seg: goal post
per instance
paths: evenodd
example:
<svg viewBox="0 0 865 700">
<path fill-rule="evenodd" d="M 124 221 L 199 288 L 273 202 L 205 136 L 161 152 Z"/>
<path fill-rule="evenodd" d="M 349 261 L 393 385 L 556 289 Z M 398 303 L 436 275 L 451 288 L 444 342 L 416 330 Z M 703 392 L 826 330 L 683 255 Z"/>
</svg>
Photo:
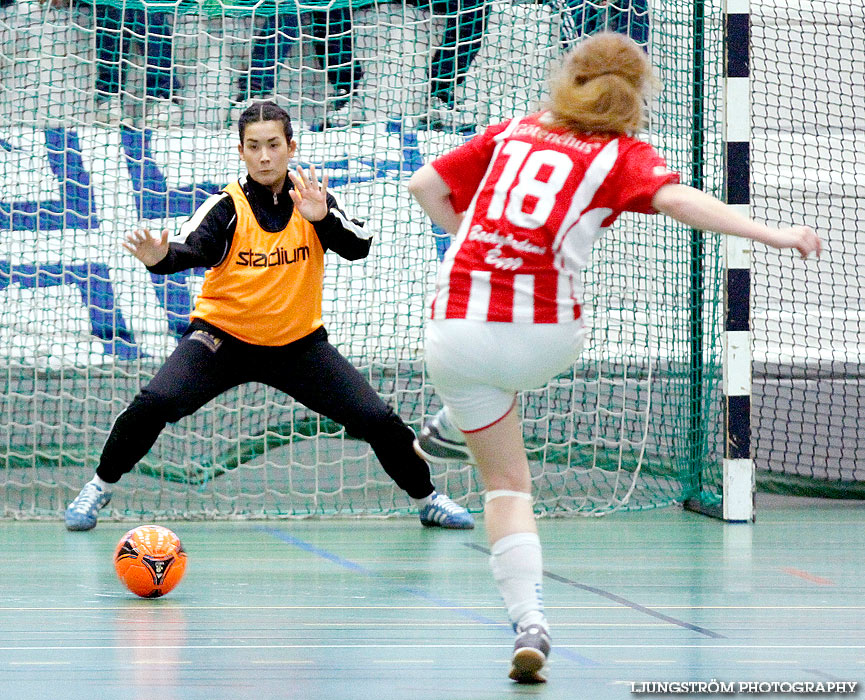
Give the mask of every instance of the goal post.
<svg viewBox="0 0 865 700">
<path fill-rule="evenodd" d="M 708 496 L 701 490 L 684 502 L 687 508 L 731 522 L 749 522 L 754 521 L 755 467 L 751 452 L 751 262 L 751 241 L 729 235 L 722 240 L 721 257 L 724 274 L 724 326 L 722 338 L 722 379 L 724 443 L 720 477 L 720 494 L 711 489 Z M 723 129 L 725 182 L 724 193 L 727 204 L 746 217 L 751 217 L 750 204 L 750 0 L 726 0 L 724 24 L 724 109 Z M 695 6 L 695 27 L 700 27 L 703 22 L 699 1 Z M 695 123 L 693 134 L 697 137 L 705 132 Z M 699 39 L 701 32 L 695 31 L 696 48 L 701 49 Z M 703 112 L 697 104 L 694 114 L 701 119 Z M 695 253 L 694 264 L 701 264 L 703 257 Z"/>
<path fill-rule="evenodd" d="M 725 444 L 723 462 L 723 519 L 742 523 L 755 519 L 754 503 L 756 483 L 751 444 L 751 241 L 731 236 L 722 241 L 725 272 L 725 325 L 723 341 L 723 392 L 725 399 Z M 750 202 L 750 0 L 727 0 L 725 43 L 725 142 L 726 202 L 741 214 L 751 217 Z"/>
<path fill-rule="evenodd" d="M 412 172 L 489 123 L 537 108 L 549 69 L 578 32 L 610 28 L 633 33 L 643 43 L 663 82 L 646 133 L 674 169 L 719 196 L 724 188 L 723 12 L 718 2 L 702 1 L 700 23 L 691 0 L 582 2 L 465 2 L 453 13 L 428 2 L 329 3 L 344 10 L 339 23 L 321 17 L 322 3 L 229 3 L 220 0 L 153 4 L 169 21 L 133 17 L 114 53 L 98 53 L 100 25 L 92 5 L 75 3 L 66 9 L 24 0 L 0 11 L 0 163 L 0 365 L 0 499 L 3 517 L 56 517 L 93 471 L 113 419 L 152 376 L 177 343 L 202 280 L 202 269 L 164 277 L 151 275 L 118 245 L 124 234 L 140 224 L 174 230 L 205 198 L 241 174 L 234 124 L 245 99 L 273 94 L 295 121 L 301 163 L 317 165 L 341 205 L 377 233 L 370 258 L 351 263 L 327 256 L 323 319 L 333 342 L 416 431 L 441 405 L 423 370 L 424 311 L 445 243 L 404 187 Z M 597 244 L 583 281 L 589 334 L 583 355 L 571 370 L 519 398 L 538 514 L 598 514 L 692 502 L 726 508 L 724 443 L 732 378 L 723 364 L 725 257 L 719 236 L 700 236 L 663 217 L 625 215 Z M 366 445 L 277 391 L 249 384 L 224 394 L 194 415 L 166 428 L 153 450 L 122 482 L 107 511 L 107 517 L 284 517 L 406 513 L 410 503 L 385 474 Z M 435 485 L 475 511 L 482 509 L 482 489 L 471 466 L 433 467 Z M 113 57 L 121 69 L 117 92 L 96 93 L 100 64 Z M 170 27 L 170 52 L 148 34 Z M 345 42 L 322 55 L 329 39 L 351 35 L 350 53 Z M 156 88 L 171 73 L 165 95 Z M 430 92 L 433 79 L 447 96 Z"/>
</svg>

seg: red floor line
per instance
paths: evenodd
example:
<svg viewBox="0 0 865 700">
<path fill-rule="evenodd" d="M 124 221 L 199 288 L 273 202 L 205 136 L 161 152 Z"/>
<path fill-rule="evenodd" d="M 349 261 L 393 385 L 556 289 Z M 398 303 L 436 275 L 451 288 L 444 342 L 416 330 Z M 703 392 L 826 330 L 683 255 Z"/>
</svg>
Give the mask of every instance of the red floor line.
<svg viewBox="0 0 865 700">
<path fill-rule="evenodd" d="M 786 567 L 781 570 L 788 574 L 819 585 L 835 585 L 834 581 L 818 576 L 809 573 L 801 570 L 790 567 Z"/>
</svg>

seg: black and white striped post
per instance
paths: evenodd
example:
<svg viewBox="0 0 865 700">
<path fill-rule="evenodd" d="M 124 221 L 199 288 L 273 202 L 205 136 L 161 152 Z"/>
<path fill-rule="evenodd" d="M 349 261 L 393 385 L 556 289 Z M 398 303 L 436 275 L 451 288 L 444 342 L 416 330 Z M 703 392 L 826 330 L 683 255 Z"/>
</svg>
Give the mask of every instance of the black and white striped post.
<svg viewBox="0 0 865 700">
<path fill-rule="evenodd" d="M 725 235 L 723 255 L 726 273 L 725 288 L 725 324 L 723 346 L 723 391 L 725 403 L 725 443 L 723 461 L 723 484 L 722 507 L 724 520 L 734 522 L 749 522 L 754 520 L 755 470 L 751 452 L 751 337 L 750 308 L 751 240 Z M 726 203 L 750 217 L 750 0 L 726 0 L 725 117 Z"/>
</svg>

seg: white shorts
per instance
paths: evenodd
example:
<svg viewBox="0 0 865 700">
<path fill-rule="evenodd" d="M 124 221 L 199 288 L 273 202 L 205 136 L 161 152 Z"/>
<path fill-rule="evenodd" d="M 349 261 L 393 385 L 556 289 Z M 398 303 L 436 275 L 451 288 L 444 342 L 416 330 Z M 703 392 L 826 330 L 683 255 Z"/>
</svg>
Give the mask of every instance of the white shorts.
<svg viewBox="0 0 865 700">
<path fill-rule="evenodd" d="M 585 338 L 585 327 L 581 320 L 558 324 L 537 324 L 486 322 L 461 319 L 430 320 L 426 327 L 425 350 L 428 375 L 455 423 L 463 432 L 472 432 L 488 427 L 506 415 L 513 404 L 518 391 L 537 388 L 570 367 L 578 357 Z"/>
</svg>

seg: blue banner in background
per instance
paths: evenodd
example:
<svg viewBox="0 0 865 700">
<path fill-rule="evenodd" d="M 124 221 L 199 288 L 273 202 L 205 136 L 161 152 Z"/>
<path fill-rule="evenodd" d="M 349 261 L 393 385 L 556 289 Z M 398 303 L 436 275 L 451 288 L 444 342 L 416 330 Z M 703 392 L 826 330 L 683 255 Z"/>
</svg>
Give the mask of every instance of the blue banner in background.
<svg viewBox="0 0 865 700">
<path fill-rule="evenodd" d="M 10 284 L 18 284 L 26 288 L 48 288 L 63 285 L 72 285 L 77 287 L 83 303 L 89 314 L 92 335 L 104 343 L 105 353 L 115 355 L 123 359 L 134 359 L 140 354 L 121 312 L 116 308 L 114 291 L 110 280 L 108 267 L 99 263 L 91 263 L 67 265 L 61 264 L 18 264 L 13 267 L 9 261 L 0 260 L 0 290 L 6 289 Z"/>
<path fill-rule="evenodd" d="M 125 231 L 134 229 L 140 222 L 155 221 L 158 228 L 189 217 L 204 200 L 227 184 L 197 174 L 209 170 L 196 160 L 168 178 L 163 165 L 156 152 L 155 143 L 165 144 L 167 135 L 146 129 L 119 127 L 119 134 L 91 129 L 54 128 L 25 134 L 27 138 L 5 137 L 0 140 L 0 162 L 6 157 L 12 166 L 4 169 L 13 179 L 18 171 L 21 183 L 39 176 L 21 171 L 32 167 L 33 148 L 17 145 L 35 137 L 34 145 L 43 137 L 48 168 L 56 183 L 55 198 L 0 200 L 0 231 L 54 234 L 54 246 L 37 245 L 42 255 L 32 258 L 0 254 L 0 291 L 14 285 L 38 290 L 63 285 L 74 286 L 88 312 L 91 336 L 101 342 L 105 354 L 128 360 L 144 355 L 135 339 L 136 332 L 118 306 L 116 288 L 122 283 L 106 261 L 109 247 L 116 247 Z M 346 155 L 314 163 L 319 171 L 327 172 L 330 189 L 369 185 L 383 181 L 404 182 L 424 164 L 417 133 L 404 130 L 400 121 L 395 120 L 342 134 L 304 134 L 304 143 L 340 139 L 346 141 Z M 190 279 L 204 275 L 204 269 L 193 269 L 167 276 L 147 275 L 158 303 L 164 312 L 170 334 L 178 338 L 185 331 L 194 301 Z M 109 221 L 111 240 L 104 240 L 106 255 L 97 260 L 81 261 L 87 250 L 78 244 L 78 236 L 98 236 Z M 221 163 L 230 162 L 233 152 L 221 152 L 234 139 L 233 132 L 208 135 L 216 144 Z M 436 255 L 441 260 L 451 238 L 433 226 Z M 41 262 L 44 251 L 58 247 L 71 253 Z M 394 202 L 370 205 L 401 210 L 406 206 L 394 196 Z M 190 149 L 202 134 L 189 133 Z M 99 164 L 99 172 L 87 172 L 87 164 Z M 174 185 L 179 176 L 188 175 L 190 181 Z M 107 138 L 109 152 L 102 151 Z M 305 152 L 314 153 L 319 149 L 307 148 Z M 308 169 L 309 161 L 298 163 Z M 104 180 L 103 191 L 96 190 Z M 98 147 L 100 152 L 86 152 Z"/>
<path fill-rule="evenodd" d="M 0 230 L 24 231 L 43 231 L 66 229 L 96 229 L 99 225 L 93 200 L 93 191 L 89 174 L 84 168 L 77 131 L 62 128 L 45 130 L 44 135 L 49 167 L 60 185 L 60 198 L 52 200 L 5 202 L 0 199 Z M 2 139 L 0 145 L 3 151 L 10 152 L 17 150 L 11 141 Z M 7 171 L 6 177 L 15 177 L 15 173 Z"/>
</svg>

